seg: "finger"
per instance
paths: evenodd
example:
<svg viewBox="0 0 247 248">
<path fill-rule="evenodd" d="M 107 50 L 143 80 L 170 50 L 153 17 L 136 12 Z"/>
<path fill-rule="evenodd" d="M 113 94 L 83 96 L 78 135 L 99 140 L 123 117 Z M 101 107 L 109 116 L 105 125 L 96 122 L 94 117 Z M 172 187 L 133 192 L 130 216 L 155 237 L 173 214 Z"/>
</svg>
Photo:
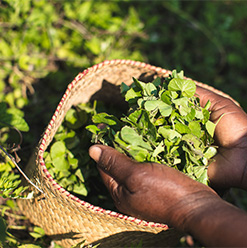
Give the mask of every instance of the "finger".
<svg viewBox="0 0 247 248">
<path fill-rule="evenodd" d="M 123 183 L 120 184 L 111 176 L 99 167 L 98 168 L 103 181 L 111 196 L 117 209 L 121 212 L 130 215 L 132 215 L 130 207 L 128 203 L 129 195 L 131 195 L 131 193 L 126 186 L 127 185 L 121 184 Z"/>
<path fill-rule="evenodd" d="M 215 110 L 215 104 L 217 108 L 216 107 L 216 111 L 218 107 L 218 104 L 227 99 L 226 97 L 220 95 L 215 92 L 209 90 L 199 86 L 197 86 L 196 89 L 196 94 L 199 95 L 200 101 L 201 106 L 205 106 L 209 99 L 212 104 L 210 108 L 212 108 L 209 110 Z M 235 103 L 234 102 L 230 100 L 231 102 L 231 104 L 235 105 Z"/>
<path fill-rule="evenodd" d="M 243 112 L 242 108 L 234 102 L 233 101 L 231 98 L 227 98 L 214 92 L 204 88 L 197 86 L 196 91 L 196 93 L 199 97 L 201 106 L 205 106 L 209 99 L 210 103 L 211 101 L 210 111 L 212 111 L 215 115 L 217 112 L 217 116 L 219 116 L 224 113 L 227 112 L 238 112 L 242 114 Z"/>
<path fill-rule="evenodd" d="M 105 171 L 98 167 L 99 172 L 102 179 L 104 183 L 110 192 L 116 189 L 118 186 L 119 185 L 117 181 L 111 176 L 105 172 Z"/>
<path fill-rule="evenodd" d="M 120 190 L 121 192 L 122 185 L 119 184 L 115 179 L 100 168 L 98 167 L 99 172 L 104 183 L 106 187 L 110 193 L 113 200 L 114 200 L 116 207 L 118 203 L 119 205 L 120 199 L 122 196 Z"/>
<path fill-rule="evenodd" d="M 229 111 L 230 111 L 230 109 L 238 107 L 232 102 L 232 101 L 213 92 L 207 89 L 197 86 L 196 93 L 199 97 L 201 106 L 205 106 L 208 101 L 212 102 L 211 103 L 211 105 L 209 109 L 211 111 L 211 115 L 210 117 L 211 121 L 216 122 L 222 115 L 223 114 Z"/>
<path fill-rule="evenodd" d="M 205 89 L 201 87 L 197 87 L 197 91 L 196 91 L 199 96 L 201 105 L 204 106 L 209 99 L 211 101 L 211 105 L 210 109 L 211 113 L 210 117 L 211 121 L 216 123 L 219 118 L 222 118 L 216 127 L 215 133 L 217 142 L 220 146 L 229 147 L 235 146 L 242 138 L 246 136 L 247 132 L 247 116 L 243 109 L 235 104 L 232 100 L 219 95 L 209 90 Z"/>
<path fill-rule="evenodd" d="M 246 153 L 241 152 L 243 149 L 239 147 L 235 147 L 232 149 L 228 149 L 220 147 L 218 151 L 218 154 L 214 157 L 214 161 L 209 165 L 208 170 L 208 175 L 211 186 L 218 189 L 223 188 L 221 189 L 226 189 L 231 187 L 235 187 L 239 188 L 246 189 L 247 185 L 245 180 L 242 180 L 246 174 L 244 173 L 246 164 L 242 162 L 246 160 Z M 229 160 L 230 157 L 233 160 Z"/>
<path fill-rule="evenodd" d="M 110 147 L 102 145 L 93 145 L 89 150 L 89 155 L 97 162 L 98 166 L 104 173 L 109 175 L 111 177 L 117 182 L 122 184 L 131 173 L 136 162 L 130 159 L 130 158 L 114 149 Z"/>
</svg>

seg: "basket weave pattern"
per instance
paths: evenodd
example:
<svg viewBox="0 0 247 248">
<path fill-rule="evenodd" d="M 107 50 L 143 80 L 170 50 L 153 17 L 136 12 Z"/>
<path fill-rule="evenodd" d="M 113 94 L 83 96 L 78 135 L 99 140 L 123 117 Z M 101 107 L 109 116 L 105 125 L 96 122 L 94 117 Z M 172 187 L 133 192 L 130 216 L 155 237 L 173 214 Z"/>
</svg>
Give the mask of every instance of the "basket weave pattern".
<svg viewBox="0 0 247 248">
<path fill-rule="evenodd" d="M 47 170 L 43 157 L 45 151 L 51 142 L 57 130 L 64 119 L 66 112 L 74 105 L 81 103 L 87 103 L 93 96 L 111 101 L 117 93 L 115 88 L 123 82 L 130 85 L 133 77 L 148 81 L 152 78 L 158 76 L 169 76 L 170 71 L 144 63 L 127 60 L 111 60 L 99 64 L 85 70 L 76 77 L 69 85 L 47 127 L 39 144 L 36 162 L 30 163 L 28 167 L 28 174 L 37 185 L 43 190 L 44 194 L 38 195 L 33 199 L 29 200 L 19 200 L 18 204 L 23 213 L 29 218 L 31 222 L 42 227 L 48 235 L 59 244 L 65 247 L 69 247 L 85 240 L 85 245 L 101 243 L 101 247 L 117 247 L 130 246 L 133 242 L 137 245 L 141 239 L 143 247 L 168 246 L 173 246 L 181 235 L 174 230 L 163 224 L 147 222 L 136 218 L 100 208 L 89 203 L 81 200 L 68 192 L 55 182 Z M 200 86 L 216 90 L 199 82 L 195 82 Z M 229 97 L 218 90 L 220 94 Z"/>
</svg>

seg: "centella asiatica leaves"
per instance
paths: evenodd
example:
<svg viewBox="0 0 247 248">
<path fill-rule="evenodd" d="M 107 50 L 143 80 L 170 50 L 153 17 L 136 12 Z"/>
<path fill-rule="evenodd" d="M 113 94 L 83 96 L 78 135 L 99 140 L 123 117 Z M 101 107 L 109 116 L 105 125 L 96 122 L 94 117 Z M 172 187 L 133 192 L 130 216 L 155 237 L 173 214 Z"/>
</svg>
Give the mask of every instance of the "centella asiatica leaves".
<svg viewBox="0 0 247 248">
<path fill-rule="evenodd" d="M 142 82 L 134 78 L 131 86 L 122 83 L 121 88 L 122 93 L 129 105 L 129 112 L 118 121 L 115 117 L 106 113 L 98 113 L 93 118 L 94 124 L 86 127 L 92 134 L 92 142 L 99 142 L 106 145 L 111 146 L 140 162 L 155 162 L 167 165 L 175 168 L 185 173 L 192 178 L 205 184 L 208 184 L 207 171 L 208 166 L 212 161 L 217 152 L 217 148 L 214 144 L 213 136 L 216 124 L 210 121 L 210 101 L 204 107 L 200 106 L 199 98 L 196 95 L 196 83 L 192 80 L 184 79 L 183 72 L 177 73 L 175 69 L 168 78 L 156 78 L 154 81 L 147 83 Z M 106 124 L 101 128 L 96 127 L 101 123 Z"/>
</svg>

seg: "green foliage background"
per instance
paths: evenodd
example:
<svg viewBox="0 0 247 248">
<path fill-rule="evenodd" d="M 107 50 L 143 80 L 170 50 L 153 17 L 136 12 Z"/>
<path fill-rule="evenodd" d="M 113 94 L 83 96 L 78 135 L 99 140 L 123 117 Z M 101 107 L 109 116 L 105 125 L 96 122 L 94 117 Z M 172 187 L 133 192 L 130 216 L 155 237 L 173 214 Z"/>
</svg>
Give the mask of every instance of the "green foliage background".
<svg viewBox="0 0 247 248">
<path fill-rule="evenodd" d="M 1 0 L 0 5 L 0 101 L 8 103 L 8 108 L 21 111 L 30 127 L 29 132 L 23 134 L 22 150 L 18 153 L 22 159 L 21 166 L 25 165 L 38 141 L 67 86 L 79 72 L 95 64 L 107 59 L 131 59 L 145 62 L 168 69 L 184 70 L 186 75 L 194 79 L 213 86 L 227 93 L 240 102 L 243 108 L 247 110 L 246 58 L 247 54 L 247 1 L 183 1 L 179 0 L 167 1 L 117 1 L 46 0 Z M 4 145 L 16 142 L 16 135 L 0 136 L 0 143 Z"/>
</svg>

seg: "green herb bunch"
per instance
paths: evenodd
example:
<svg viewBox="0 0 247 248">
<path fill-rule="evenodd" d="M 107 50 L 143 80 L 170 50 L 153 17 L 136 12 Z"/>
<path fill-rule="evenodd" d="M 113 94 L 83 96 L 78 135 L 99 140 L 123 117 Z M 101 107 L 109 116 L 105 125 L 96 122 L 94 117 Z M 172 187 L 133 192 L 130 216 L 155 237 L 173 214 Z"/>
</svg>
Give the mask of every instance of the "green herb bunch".
<svg viewBox="0 0 247 248">
<path fill-rule="evenodd" d="M 210 121 L 210 100 L 203 108 L 200 104 L 199 98 L 195 96 L 196 90 L 196 85 L 194 81 L 188 79 L 184 79 L 183 70 L 179 74 L 174 70 L 170 76 L 166 78 L 156 78 L 153 82 L 145 83 L 133 78 L 133 82 L 131 86 L 122 83 L 121 87 L 121 91 L 129 105 L 128 114 L 119 119 L 114 116 L 104 112 L 96 114 L 92 117 L 93 124 L 86 127 L 92 134 L 92 142 L 97 143 L 99 142 L 105 145 L 111 146 L 123 153 L 140 162 L 153 162 L 165 164 L 175 168 L 185 173 L 192 178 L 205 184 L 208 184 L 207 169 L 217 151 L 213 138 L 216 124 Z"/>
<path fill-rule="evenodd" d="M 93 122 L 91 121 L 93 114 L 105 111 L 109 111 L 116 116 L 121 116 L 121 113 L 106 107 L 103 103 L 99 102 L 92 104 L 90 102 L 85 104 L 80 104 L 72 108 L 68 111 L 62 124 L 55 135 L 53 141 L 46 151 L 44 155 L 46 166 L 53 178 L 64 188 L 70 192 L 80 197 L 80 199 L 85 200 L 95 205 L 98 205 L 107 209 L 114 209 L 114 205 L 107 190 L 103 187 L 103 183 L 100 179 L 100 176 L 97 169 L 96 164 L 90 157 L 88 153 L 88 149 L 92 145 L 91 140 L 91 136 L 85 127 Z"/>
</svg>

